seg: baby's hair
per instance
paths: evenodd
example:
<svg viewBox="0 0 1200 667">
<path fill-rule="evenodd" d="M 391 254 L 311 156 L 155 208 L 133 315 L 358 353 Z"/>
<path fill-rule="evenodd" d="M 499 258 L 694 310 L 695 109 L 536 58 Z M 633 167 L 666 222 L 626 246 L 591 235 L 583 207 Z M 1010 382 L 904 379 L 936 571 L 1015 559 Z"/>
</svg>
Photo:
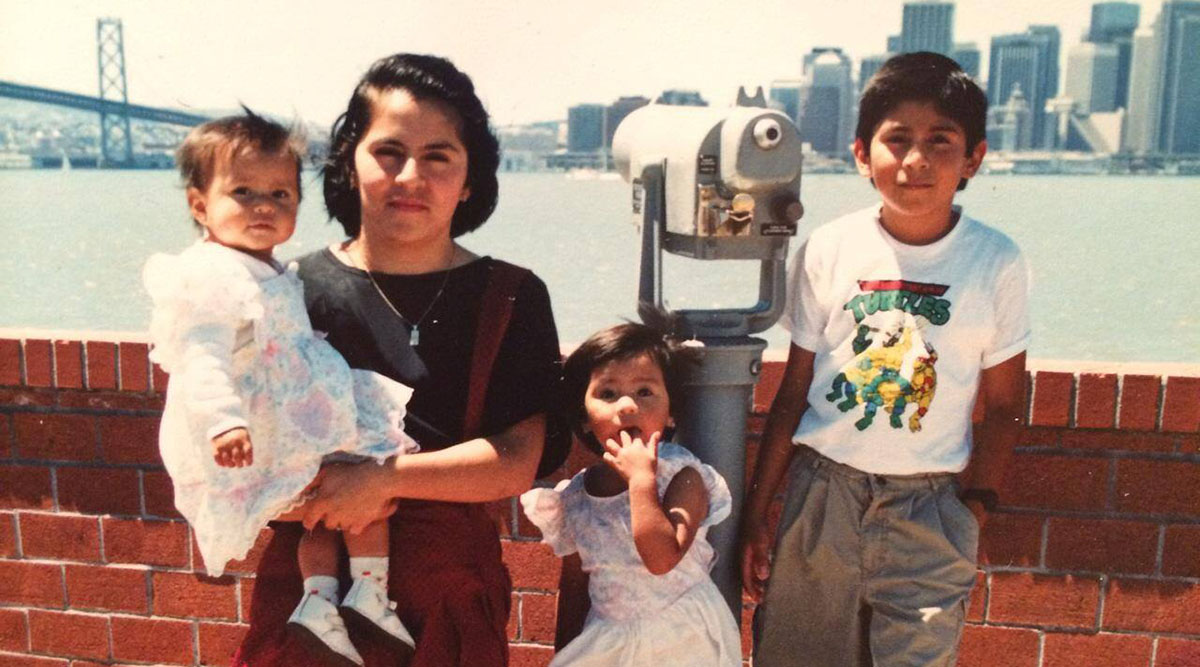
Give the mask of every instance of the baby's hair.
<svg viewBox="0 0 1200 667">
<path fill-rule="evenodd" d="M 681 364 L 692 359 L 694 355 L 691 350 L 668 338 L 654 328 L 639 323 L 627 322 L 594 333 L 569 355 L 564 363 L 562 391 L 560 395 L 560 412 L 583 443 L 598 454 L 603 450 L 593 435 L 583 430 L 587 417 L 584 405 L 585 396 L 594 371 L 612 362 L 630 360 L 646 354 L 662 371 L 669 397 L 678 395 Z M 677 403 L 671 401 L 671 410 L 673 415 Z"/>
<path fill-rule="evenodd" d="M 300 177 L 307 148 L 302 132 L 294 127 L 290 128 L 258 115 L 242 104 L 243 114 L 225 117 L 206 122 L 192 129 L 176 151 L 176 158 L 183 186 L 203 191 L 209 187 L 213 178 L 218 157 L 225 156 L 232 158 L 252 153 L 267 154 L 279 154 L 295 161 L 297 178 L 297 196 L 301 196 Z"/>
</svg>

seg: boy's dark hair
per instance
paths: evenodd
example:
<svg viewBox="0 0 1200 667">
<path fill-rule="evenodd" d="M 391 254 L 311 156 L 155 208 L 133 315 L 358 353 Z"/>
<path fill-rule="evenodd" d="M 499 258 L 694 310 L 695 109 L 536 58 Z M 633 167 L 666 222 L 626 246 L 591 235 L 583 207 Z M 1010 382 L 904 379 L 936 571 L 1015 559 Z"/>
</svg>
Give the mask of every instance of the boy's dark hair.
<svg viewBox="0 0 1200 667">
<path fill-rule="evenodd" d="M 873 135 L 888 113 L 904 102 L 929 102 L 944 116 L 954 121 L 964 129 L 968 156 L 986 136 L 988 98 L 976 82 L 952 59 L 933 52 L 912 52 L 891 57 L 869 80 L 860 99 L 856 136 L 868 152 Z M 963 190 L 967 184 L 965 177 L 959 183 L 958 190 Z"/>
<path fill-rule="evenodd" d="M 302 133 L 256 114 L 243 104 L 243 114 L 224 117 L 204 123 L 192 129 L 176 151 L 176 158 L 183 186 L 204 191 L 211 185 L 217 158 L 223 154 L 231 158 L 253 152 L 263 154 L 281 154 L 295 161 L 297 178 L 297 197 L 301 195 L 301 174 L 306 148 Z"/>
<path fill-rule="evenodd" d="M 435 56 L 401 53 L 382 58 L 373 63 L 357 85 L 349 101 L 347 109 L 333 124 L 328 158 L 323 170 L 325 204 L 330 217 L 338 220 L 349 237 L 357 237 L 361 224 L 361 202 L 355 182 L 354 157 L 356 147 L 366 133 L 372 120 L 373 104 L 380 94 L 397 89 L 407 90 L 416 99 L 437 101 L 454 110 L 459 120 L 459 134 L 467 152 L 468 170 L 466 184 L 470 192 L 469 198 L 458 205 L 453 215 L 450 233 L 453 238 L 474 230 L 484 223 L 494 210 L 498 193 L 499 144 L 489 125 L 489 116 L 475 92 L 472 81 L 448 60 Z"/>
<path fill-rule="evenodd" d="M 604 450 L 593 435 L 584 429 L 587 418 L 584 401 L 593 372 L 609 363 L 632 359 L 645 354 L 662 370 L 669 398 L 679 396 L 680 365 L 695 358 L 690 348 L 683 347 L 660 332 L 644 324 L 627 322 L 594 333 L 569 355 L 564 362 L 562 390 L 560 396 L 559 412 L 585 446 L 599 454 Z M 677 405 L 673 400 L 669 405 L 673 416 Z"/>
</svg>

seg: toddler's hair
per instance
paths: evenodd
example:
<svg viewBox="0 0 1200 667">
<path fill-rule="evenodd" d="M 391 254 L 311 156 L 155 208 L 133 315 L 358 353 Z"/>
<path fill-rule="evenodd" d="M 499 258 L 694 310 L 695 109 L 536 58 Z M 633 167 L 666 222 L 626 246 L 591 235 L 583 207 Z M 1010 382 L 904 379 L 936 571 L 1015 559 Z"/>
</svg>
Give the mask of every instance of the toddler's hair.
<svg viewBox="0 0 1200 667">
<path fill-rule="evenodd" d="M 868 151 L 874 134 L 888 113 L 904 102 L 929 102 L 942 115 L 956 122 L 964 131 L 968 156 L 985 137 L 988 101 L 986 95 L 974 80 L 952 59 L 933 52 L 913 52 L 897 55 L 887 60 L 868 82 L 861 96 L 856 131 L 856 137 Z M 966 188 L 967 180 L 962 178 L 957 190 Z"/>
<path fill-rule="evenodd" d="M 184 187 L 205 191 L 212 182 L 217 158 L 223 154 L 231 158 L 251 153 L 268 154 L 280 154 L 295 161 L 297 177 L 297 195 L 300 196 L 300 177 L 307 146 L 302 133 L 295 128 L 289 128 L 258 115 L 243 105 L 243 114 L 225 117 L 206 122 L 192 129 L 176 151 L 176 159 Z"/>
<path fill-rule="evenodd" d="M 583 443 L 598 454 L 604 451 L 593 435 L 583 430 L 587 417 L 584 405 L 585 396 L 594 371 L 612 362 L 632 359 L 645 354 L 659 367 L 663 374 L 669 398 L 678 395 L 681 363 L 693 360 L 695 356 L 691 349 L 682 346 L 653 328 L 639 323 L 627 322 L 595 332 L 566 358 L 563 368 L 563 384 L 560 398 L 559 411 Z M 671 401 L 671 412 L 673 416 L 677 403 Z"/>
</svg>

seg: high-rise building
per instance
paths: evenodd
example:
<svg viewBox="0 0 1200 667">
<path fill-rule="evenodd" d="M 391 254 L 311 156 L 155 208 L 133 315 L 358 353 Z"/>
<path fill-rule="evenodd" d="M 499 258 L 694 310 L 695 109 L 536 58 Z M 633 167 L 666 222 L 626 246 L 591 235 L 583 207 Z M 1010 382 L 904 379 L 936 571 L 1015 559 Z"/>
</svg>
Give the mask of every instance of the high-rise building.
<svg viewBox="0 0 1200 667">
<path fill-rule="evenodd" d="M 988 82 L 988 96 L 993 104 L 1003 104 L 1009 99 L 1015 85 L 1019 85 L 1028 104 L 1032 119 L 1028 145 L 1019 146 L 1018 149 L 1039 148 L 1047 146 L 1052 137 L 1047 133 L 1045 107 L 1047 100 L 1056 96 L 1058 89 L 1058 64 L 1060 36 L 1055 26 L 1032 26 L 1024 33 L 996 36 L 991 41 Z"/>
<path fill-rule="evenodd" d="M 660 104 L 687 106 L 708 106 L 708 102 L 704 100 L 699 91 L 694 90 L 674 89 L 669 89 L 664 91 L 655 99 L 655 103 Z"/>
<path fill-rule="evenodd" d="M 1123 150 L 1137 154 L 1143 154 L 1157 151 L 1159 112 L 1162 96 L 1162 67 L 1158 36 L 1152 28 L 1134 32 L 1129 83 L 1128 113 L 1122 146 Z"/>
<path fill-rule="evenodd" d="M 1155 26 L 1158 43 L 1162 75 L 1161 98 L 1158 126 L 1158 150 L 1167 154 L 1200 153 L 1200 58 L 1196 54 L 1200 53 L 1200 2 L 1189 0 L 1165 0 Z"/>
<path fill-rule="evenodd" d="M 604 147 L 611 150 L 613 137 L 618 126 L 623 119 L 633 111 L 650 103 L 648 98 L 641 96 L 623 96 L 607 107 L 605 115 L 605 132 Z"/>
<path fill-rule="evenodd" d="M 889 35 L 886 40 L 886 51 L 890 53 L 899 53 L 901 50 L 900 46 L 901 44 L 901 35 Z"/>
<path fill-rule="evenodd" d="M 852 75 L 851 59 L 838 48 L 819 48 L 804 56 L 805 68 L 800 92 L 798 125 L 802 140 L 810 144 L 814 151 L 837 156 L 849 155 L 853 134 L 853 109 L 856 96 Z"/>
<path fill-rule="evenodd" d="M 981 53 L 974 41 L 964 43 L 956 43 L 950 55 L 969 76 L 977 81 L 980 79 L 981 63 Z"/>
<path fill-rule="evenodd" d="M 568 108 L 568 136 L 567 147 L 569 152 L 578 153 L 599 151 L 604 148 L 605 132 L 605 116 L 606 106 L 598 104 L 581 104 Z"/>
<path fill-rule="evenodd" d="M 953 25 L 954 7 L 953 3 L 936 0 L 923 0 L 918 2 L 906 2 L 903 7 L 902 26 L 899 45 L 901 52 L 930 51 L 949 56 L 953 47 Z"/>
<path fill-rule="evenodd" d="M 1065 95 L 1075 101 L 1075 113 L 1084 114 L 1113 111 L 1118 107 L 1117 98 L 1117 84 L 1119 61 L 1118 47 L 1114 44 L 1081 42 L 1070 49 L 1068 54 L 1067 75 L 1065 82 Z"/>
<path fill-rule="evenodd" d="M 786 115 L 794 123 L 798 123 L 800 94 L 803 81 L 797 80 L 776 80 L 771 82 L 769 90 L 769 98 L 773 106 Z"/>
<path fill-rule="evenodd" d="M 1011 152 L 1028 148 L 1032 138 L 1032 116 L 1030 107 L 1019 82 L 1013 85 L 1011 93 L 1004 103 L 991 106 L 989 110 L 986 131 L 988 145 L 995 150 Z"/>
<path fill-rule="evenodd" d="M 866 56 L 862 59 L 860 64 L 858 82 L 858 90 L 860 94 L 865 88 L 867 83 L 874 74 L 882 67 L 885 62 L 895 54 L 890 53 Z"/>
<path fill-rule="evenodd" d="M 1118 62 L 1116 88 L 1116 105 L 1125 108 L 1129 100 L 1129 81 L 1132 53 L 1133 35 L 1138 26 L 1140 15 L 1140 7 L 1136 4 L 1125 2 L 1102 2 L 1092 5 L 1091 20 L 1086 38 L 1088 42 L 1115 45 L 1118 51 Z"/>
</svg>

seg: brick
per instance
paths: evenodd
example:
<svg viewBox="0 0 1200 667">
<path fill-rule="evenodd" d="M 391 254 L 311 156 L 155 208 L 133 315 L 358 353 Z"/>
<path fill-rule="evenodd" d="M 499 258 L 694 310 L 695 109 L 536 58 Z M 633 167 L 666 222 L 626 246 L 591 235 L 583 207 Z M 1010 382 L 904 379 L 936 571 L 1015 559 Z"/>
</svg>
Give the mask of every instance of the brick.
<svg viewBox="0 0 1200 667">
<path fill-rule="evenodd" d="M 520 626 L 520 595 L 515 593 L 510 593 L 510 611 L 506 625 L 506 638 L 510 644 L 518 639 Z"/>
<path fill-rule="evenodd" d="M 1162 560 L 1162 573 L 1167 576 L 1178 576 L 1200 578 L 1200 526 L 1194 525 L 1167 525 Z"/>
<path fill-rule="evenodd" d="M 53 373 L 52 346 L 49 340 L 32 339 L 25 341 L 24 349 L 25 371 L 25 384 L 34 387 L 51 387 L 53 383 Z"/>
<path fill-rule="evenodd" d="M 189 541 L 187 525 L 183 522 L 103 517 L 102 522 L 105 556 L 107 562 L 183 568 L 189 564 Z"/>
<path fill-rule="evenodd" d="M 1042 371 L 1034 374 L 1033 409 L 1030 424 L 1036 426 L 1069 426 L 1070 417 L 1074 376 L 1069 373 Z"/>
<path fill-rule="evenodd" d="M 1082 373 L 1079 378 L 1076 411 L 1076 426 L 1082 428 L 1111 428 L 1115 426 L 1118 385 L 1118 377 L 1114 374 Z"/>
<path fill-rule="evenodd" d="M 44 466 L 0 465 L 0 505 L 6 509 L 54 509 L 54 501 L 50 470 Z"/>
<path fill-rule="evenodd" d="M 87 378 L 87 385 L 89 389 L 117 389 L 116 363 L 116 343 L 106 342 L 90 341 L 85 343 Z"/>
<path fill-rule="evenodd" d="M 20 513 L 19 521 L 23 554 L 27 558 L 86 561 L 98 562 L 100 558 L 100 535 L 98 519 L 94 517 L 32 513 Z"/>
<path fill-rule="evenodd" d="M 0 339 L 0 385 L 16 386 L 21 384 L 21 349 L 20 341 L 11 339 Z"/>
<path fill-rule="evenodd" d="M 1041 549 L 1043 529 L 1045 518 L 1037 516 L 993 513 L 988 518 L 980 536 L 980 546 L 979 553 L 981 562 L 994 566 L 1018 566 L 1025 567 L 1038 566 L 1041 561 Z"/>
<path fill-rule="evenodd" d="M 64 604 L 62 577 L 62 566 L 58 565 L 23 561 L 0 560 L 0 603 L 10 603 L 23 606 L 62 608 Z"/>
<path fill-rule="evenodd" d="M 0 651 L 29 651 L 27 620 L 27 614 L 26 610 L 0 608 Z"/>
<path fill-rule="evenodd" d="M 157 616 L 188 617 L 219 619 L 235 621 L 238 617 L 238 604 L 236 580 L 231 577 L 216 579 L 190 573 L 154 572 L 152 576 L 153 593 L 152 598 L 153 614 Z"/>
<path fill-rule="evenodd" d="M 1091 667 L 1127 667 L 1133 665 L 1150 665 L 1153 651 L 1153 639 L 1148 636 L 1123 635 L 1104 633 L 1093 635 L 1047 633 L 1045 637 L 1043 667 L 1077 667 L 1082 664 Z"/>
<path fill-rule="evenodd" d="M 67 667 L 72 664 L 67 659 L 43 657 L 24 655 L 0 654 L 0 667 Z"/>
<path fill-rule="evenodd" d="M 0 387 L 0 405 L 22 407 L 51 407 L 55 406 L 57 394 L 56 390 L 45 388 L 15 387 Z"/>
<path fill-rule="evenodd" d="M 519 644 L 509 646 L 509 667 L 547 667 L 554 655 L 554 651 L 552 647 L 533 645 L 523 645 Z"/>
<path fill-rule="evenodd" d="M 1061 439 L 1061 447 L 1071 449 L 1089 450 L 1095 452 L 1135 452 L 1172 453 L 1175 448 L 1175 436 L 1160 433 L 1108 430 L 1097 430 L 1081 429 L 1064 432 Z"/>
<path fill-rule="evenodd" d="M 1189 454 L 1195 454 L 1200 453 L 1200 436 L 1190 435 L 1186 436 L 1180 436 L 1179 439 L 1180 444 L 1179 449 L 1180 453 Z"/>
<path fill-rule="evenodd" d="M 1162 426 L 1163 431 L 1191 433 L 1197 432 L 1200 428 L 1200 377 L 1168 377 L 1163 409 Z"/>
<path fill-rule="evenodd" d="M 967 624 L 964 628 L 963 636 L 959 648 L 958 667 L 1039 667 L 1039 633 L 1035 630 Z"/>
<path fill-rule="evenodd" d="M 183 518 L 174 507 L 174 495 L 172 483 L 169 476 L 164 472 L 144 472 L 142 481 L 144 489 L 146 515 L 173 518 Z"/>
<path fill-rule="evenodd" d="M 6 558 L 15 557 L 18 553 L 16 538 L 16 524 L 14 514 L 6 512 L 0 512 L 0 558 Z"/>
<path fill-rule="evenodd" d="M 225 573 L 233 575 L 252 575 L 256 572 L 263 553 L 267 546 L 273 533 L 272 529 L 264 528 L 257 537 L 254 545 L 243 559 L 229 561 L 225 567 Z M 193 533 L 192 542 L 192 562 L 196 570 L 202 572 L 206 570 L 203 558 L 199 550 L 197 541 Z"/>
<path fill-rule="evenodd" d="M 137 470 L 99 467 L 62 467 L 57 470 L 57 486 L 59 507 L 63 510 L 97 514 L 139 515 L 141 508 Z"/>
<path fill-rule="evenodd" d="M 1158 400 L 1161 388 L 1161 380 L 1159 376 L 1137 375 L 1125 375 L 1122 382 L 1118 418 L 1119 428 L 1123 430 L 1154 430 L 1157 424 L 1158 408 Z"/>
<path fill-rule="evenodd" d="M 536 594 L 528 593 L 521 595 L 521 637 L 523 641 L 554 644 L 556 618 L 557 596 L 553 594 Z"/>
<path fill-rule="evenodd" d="M 89 658 L 107 660 L 110 655 L 108 618 L 100 615 L 39 610 L 31 610 L 29 616 L 30 636 L 32 651 L 57 656 Z"/>
<path fill-rule="evenodd" d="M 166 395 L 169 382 L 169 375 L 164 371 L 160 365 L 153 363 L 151 365 L 151 378 L 152 390 L 157 393 Z"/>
<path fill-rule="evenodd" d="M 210 665 L 227 665 L 231 663 L 232 656 L 239 646 L 249 626 L 237 624 L 200 622 L 199 627 L 199 656 L 201 664 Z"/>
<path fill-rule="evenodd" d="M 110 566 L 66 565 L 67 598 L 69 606 L 74 609 L 92 609 L 146 614 L 149 610 L 146 586 L 146 571 L 141 568 Z"/>
<path fill-rule="evenodd" d="M 190 665 L 194 663 L 192 623 L 188 621 L 115 616 L 111 620 L 112 631 L 113 657 L 118 660 L 145 661 Z"/>
<path fill-rule="evenodd" d="M 1053 447 L 1058 447 L 1061 435 L 1070 432 L 1070 429 L 1039 427 L 1029 426 L 1024 429 L 1018 442 L 1020 446 Z"/>
<path fill-rule="evenodd" d="M 1158 544 L 1159 527 L 1155 524 L 1125 521 L 1079 519 L 1052 517 L 1049 521 L 1046 557 L 1046 567 L 1054 570 L 1077 571 L 1092 571 L 1110 573 L 1152 574 L 1154 570 Z"/>
<path fill-rule="evenodd" d="M 538 589 L 548 591 L 557 589 L 561 563 L 548 546 L 538 543 L 506 541 L 502 543 L 503 559 L 509 570 L 514 588 L 521 589 Z"/>
<path fill-rule="evenodd" d="M 118 362 L 119 376 L 119 386 L 122 391 L 144 392 L 149 390 L 149 372 L 148 345 L 144 343 L 120 342 L 118 346 L 119 350 Z"/>
<path fill-rule="evenodd" d="M 757 413 L 764 413 L 768 412 L 780 386 L 786 367 L 786 362 L 767 362 L 762 364 L 762 368 L 757 382 L 754 389 L 753 400 L 753 411 Z"/>
<path fill-rule="evenodd" d="M 1130 460 L 1122 460 L 1117 463 L 1116 502 L 1118 510 L 1125 512 L 1200 516 L 1200 486 L 1197 481 L 1200 470 L 1200 464 L 1185 462 Z"/>
<path fill-rule="evenodd" d="M 1192 639 L 1159 637 L 1155 660 L 1154 667 L 1193 667 L 1200 664 L 1200 641 Z"/>
<path fill-rule="evenodd" d="M 240 578 L 239 583 L 240 609 L 240 620 L 247 623 L 250 618 L 250 613 L 253 602 L 253 598 L 255 579 L 251 578 Z"/>
<path fill-rule="evenodd" d="M 98 418 L 100 435 L 102 458 L 109 463 L 151 464 L 160 465 L 161 461 L 158 448 L 158 432 L 160 417 L 111 416 Z"/>
<path fill-rule="evenodd" d="M 83 388 L 83 365 L 82 344 L 78 341 L 53 341 L 55 364 L 55 386 L 61 388 Z"/>
<path fill-rule="evenodd" d="M 998 573 L 992 573 L 992 582 L 989 600 L 988 620 L 992 623 L 1013 623 L 1031 625 L 1092 629 L 1096 627 L 1096 614 L 1099 603 L 1100 581 L 1095 577 L 1038 575 L 1030 573 Z"/>
<path fill-rule="evenodd" d="M 988 589 L 986 572 L 977 571 L 974 584 L 969 594 L 966 612 L 966 622 L 983 622 L 986 611 L 986 604 Z"/>
<path fill-rule="evenodd" d="M 1194 612 L 1200 605 L 1200 584 L 1192 582 L 1133 579 L 1118 579 L 1111 580 L 1109 593 L 1106 598 L 1102 628 L 1112 630 L 1123 630 L 1161 633 L 1200 634 L 1200 617 Z"/>
<path fill-rule="evenodd" d="M 113 390 L 91 390 L 83 391 L 62 390 L 58 391 L 58 408 L 71 411 L 161 411 L 163 407 L 163 396 L 130 392 L 124 393 Z"/>
<path fill-rule="evenodd" d="M 1032 454 L 1019 454 L 1013 457 L 1001 498 L 1005 505 L 1015 507 L 1028 507 L 1061 510 L 1094 510 L 1106 508 L 1109 462 L 1101 459 L 1066 457 Z"/>
<path fill-rule="evenodd" d="M 12 416 L 18 456 L 25 459 L 76 461 L 91 461 L 97 458 L 97 443 L 95 423 L 93 417 L 77 414 L 18 413 Z"/>
</svg>

